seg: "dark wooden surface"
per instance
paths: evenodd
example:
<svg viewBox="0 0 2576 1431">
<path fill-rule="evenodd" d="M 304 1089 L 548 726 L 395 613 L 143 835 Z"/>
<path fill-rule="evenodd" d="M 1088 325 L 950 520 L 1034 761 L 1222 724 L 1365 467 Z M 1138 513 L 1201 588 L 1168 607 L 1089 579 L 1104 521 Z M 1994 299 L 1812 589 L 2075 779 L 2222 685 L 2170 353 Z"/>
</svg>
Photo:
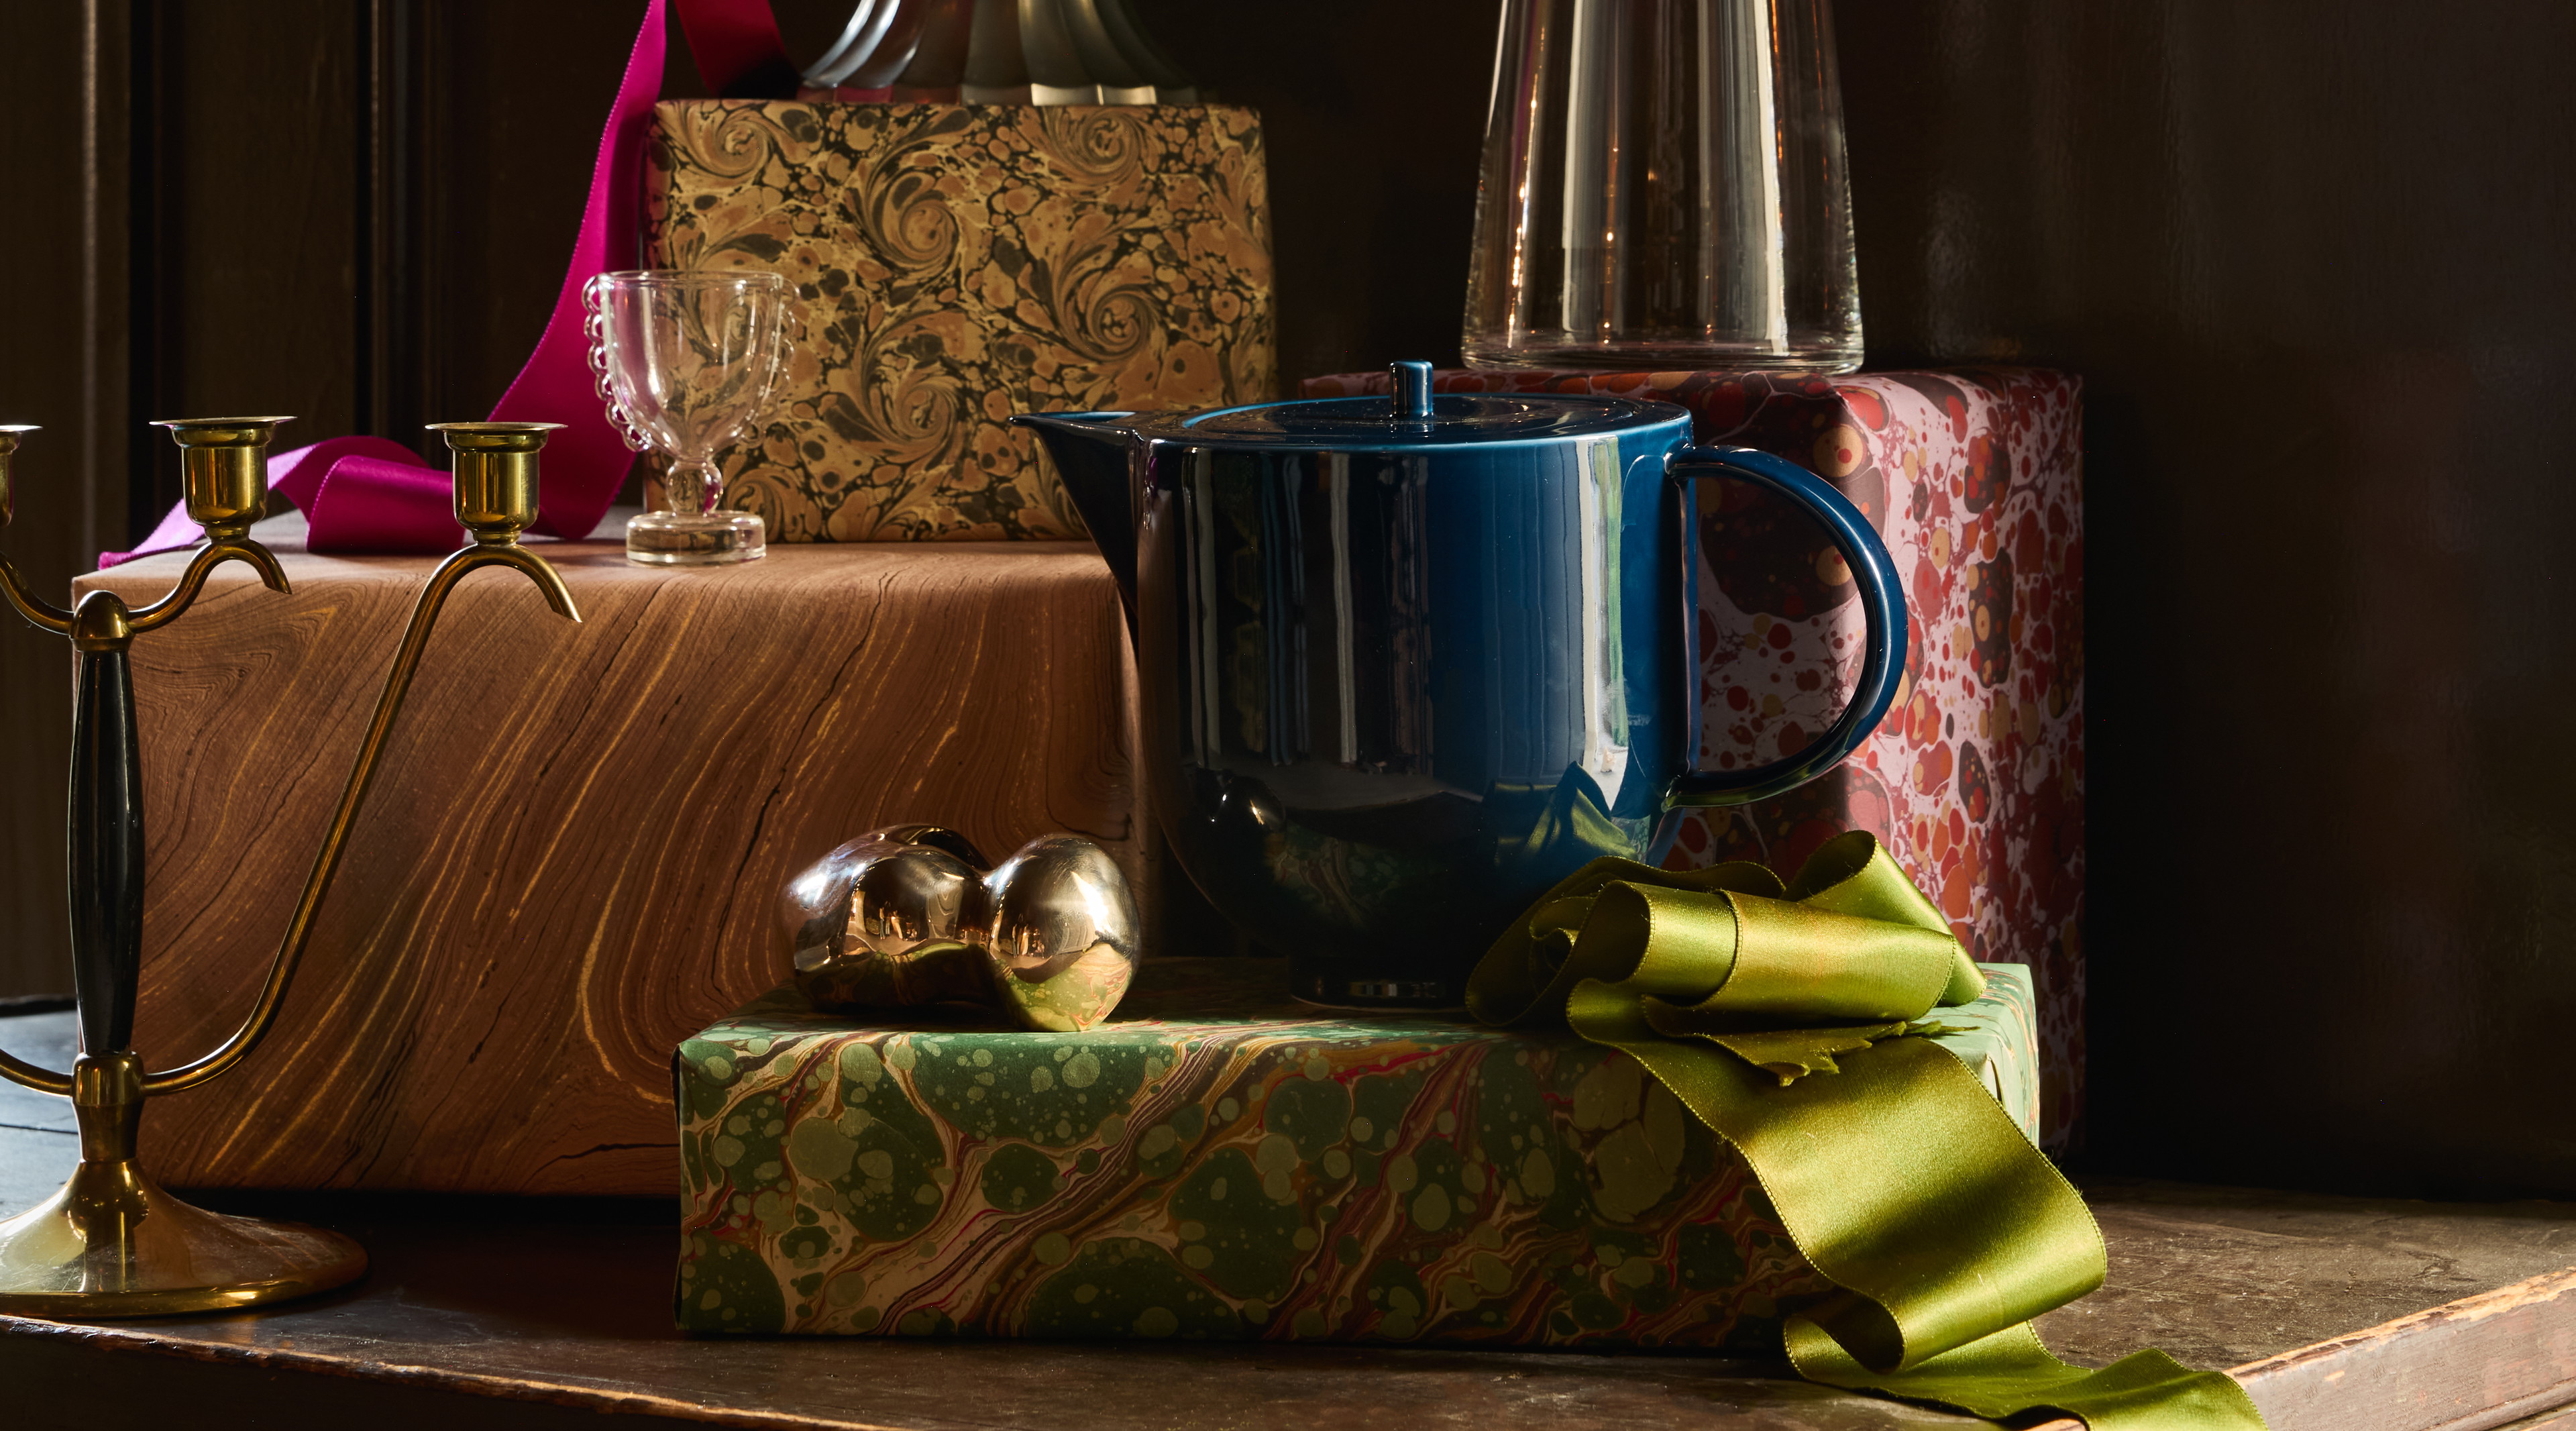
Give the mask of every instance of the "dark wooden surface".
<svg viewBox="0 0 2576 1431">
<path fill-rule="evenodd" d="M 320 1222 L 358 1236 L 374 1260 L 369 1278 L 348 1291 L 268 1313 L 81 1327 L 0 1317 L 0 1372 L 21 1407 L 104 1407 L 137 1423 L 197 1403 L 234 1404 L 255 1387 L 272 1428 L 363 1416 L 378 1431 L 469 1415 L 491 1428 L 661 1423 L 830 1428 L 1285 1428 L 1675 1427 L 1675 1431 L 1873 1431 L 1985 1423 L 1804 1385 L 1763 1364 L 1694 1357 L 1471 1353 L 1340 1347 L 685 1338 L 670 1329 L 674 1210 L 662 1201 L 229 1193 L 204 1195 L 212 1207 Z M 2042 1321 L 2043 1336 L 2067 1359 L 2093 1365 L 2154 1344 L 2195 1365 L 2236 1367 L 2277 1431 L 2479 1431 L 2576 1402 L 2576 1206 L 2554 1203 L 2445 1205 L 2110 1181 L 2087 1187 L 2112 1253 L 2109 1286 Z M 10 1089 L 0 1096 L 0 1214 L 45 1195 L 75 1157 L 64 1103 Z M 53 1062 L 69 1057 L 69 1014 L 0 1019 L 0 1045 Z M 185 1097 L 154 1110 L 154 1120 L 185 1120 Z"/>
<path fill-rule="evenodd" d="M 2576 1265 L 2576 1204 L 2562 1202 L 2456 1203 L 2351 1198 L 2126 1179 L 2080 1179 L 2112 1248 L 2112 1277 L 2105 1289 L 2043 1320 L 2048 1340 L 2078 1358 L 2108 1358 L 2144 1345 L 2159 1345 L 2190 1365 L 2240 1365 Z"/>
</svg>

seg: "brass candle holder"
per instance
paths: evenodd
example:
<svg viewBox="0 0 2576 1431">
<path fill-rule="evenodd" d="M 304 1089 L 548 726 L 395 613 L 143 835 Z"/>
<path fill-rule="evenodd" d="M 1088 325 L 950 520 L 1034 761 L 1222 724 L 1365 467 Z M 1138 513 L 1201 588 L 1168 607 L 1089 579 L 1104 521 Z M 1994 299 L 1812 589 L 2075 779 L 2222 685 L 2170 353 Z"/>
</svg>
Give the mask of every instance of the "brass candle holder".
<svg viewBox="0 0 2576 1431">
<path fill-rule="evenodd" d="M 534 581 L 558 616 L 581 620 L 554 568 L 517 540 L 537 514 L 538 452 L 558 423 L 435 423 L 453 452 L 454 513 L 474 541 L 440 561 L 419 596 L 334 814 L 256 1001 L 241 1028 L 214 1051 L 167 1071 L 150 1072 L 131 1044 L 140 968 L 145 862 L 141 771 L 129 657 L 132 640 L 179 618 L 217 565 L 233 559 L 253 566 L 271 591 L 291 591 L 275 556 L 248 534 L 267 497 L 267 449 L 281 417 L 162 421 L 183 452 L 187 512 L 209 535 L 167 595 L 136 609 L 108 590 L 91 590 L 68 612 L 33 596 L 13 564 L 0 554 L 0 592 L 29 623 L 71 639 L 76 655 L 73 758 L 68 820 L 71 938 L 81 1052 L 70 1073 L 56 1073 L 0 1052 L 0 1076 L 74 1100 L 82 1160 L 64 1187 L 45 1202 L 0 1224 L 0 1312 L 80 1320 L 235 1309 L 328 1290 L 364 1273 L 366 1254 L 351 1240 L 313 1227 L 206 1213 L 162 1191 L 137 1163 L 137 1133 L 145 1099 L 190 1089 L 222 1075 L 253 1052 L 274 1022 L 435 622 L 453 586 L 479 566 L 511 566 Z M 0 527 L 10 516 L 9 463 L 27 427 L 0 427 Z"/>
</svg>

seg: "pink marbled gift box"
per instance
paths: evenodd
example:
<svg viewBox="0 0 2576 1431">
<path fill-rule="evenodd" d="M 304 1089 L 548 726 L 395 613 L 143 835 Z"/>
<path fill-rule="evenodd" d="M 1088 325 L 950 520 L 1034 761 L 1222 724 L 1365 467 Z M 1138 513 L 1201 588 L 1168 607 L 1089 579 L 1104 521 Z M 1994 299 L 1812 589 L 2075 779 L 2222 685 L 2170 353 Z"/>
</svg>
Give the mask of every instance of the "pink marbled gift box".
<svg viewBox="0 0 2576 1431">
<path fill-rule="evenodd" d="M 2074 376 L 2032 369 L 1872 373 L 1833 379 L 1730 373 L 1440 372 L 1437 391 L 1584 391 L 1672 401 L 1693 411 L 1699 442 L 1753 447 L 1795 460 L 1830 481 L 1873 520 L 1893 555 L 1911 610 L 1906 677 L 1883 727 L 1838 771 L 1782 798 L 1691 818 L 1671 860 L 1689 866 L 1754 857 L 1789 872 L 1831 832 L 1860 826 L 1883 837 L 1979 960 L 2030 965 L 2039 995 L 2043 1140 L 2062 1146 L 2074 1131 L 2083 1099 L 2083 813 L 2080 384 Z M 1792 753 L 1834 718 L 1855 665 L 1860 622 L 1847 571 L 1818 528 L 1746 485 L 1701 483 L 1704 765 L 1726 767 Z M 1385 393 L 1389 379 L 1381 372 L 1307 379 L 1308 397 Z"/>
</svg>

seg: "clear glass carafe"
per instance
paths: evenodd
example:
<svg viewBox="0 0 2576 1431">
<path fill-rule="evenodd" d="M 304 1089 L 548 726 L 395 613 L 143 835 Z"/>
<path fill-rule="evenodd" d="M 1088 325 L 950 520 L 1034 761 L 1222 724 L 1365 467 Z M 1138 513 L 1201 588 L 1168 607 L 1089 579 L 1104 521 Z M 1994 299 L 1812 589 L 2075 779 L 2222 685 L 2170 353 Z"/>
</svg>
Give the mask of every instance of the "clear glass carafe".
<svg viewBox="0 0 2576 1431">
<path fill-rule="evenodd" d="M 1504 0 L 1466 308 L 1464 352 L 1471 367 L 1850 371 L 1862 361 L 1862 331 L 1829 0 Z"/>
</svg>

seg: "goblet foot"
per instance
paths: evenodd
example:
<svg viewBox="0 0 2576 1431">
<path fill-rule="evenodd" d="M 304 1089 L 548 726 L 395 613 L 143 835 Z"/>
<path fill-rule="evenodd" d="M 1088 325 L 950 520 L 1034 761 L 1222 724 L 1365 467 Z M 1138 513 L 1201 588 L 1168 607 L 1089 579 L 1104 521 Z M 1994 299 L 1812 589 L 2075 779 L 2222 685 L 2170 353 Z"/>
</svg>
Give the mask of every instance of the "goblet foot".
<svg viewBox="0 0 2576 1431">
<path fill-rule="evenodd" d="M 323 1292 L 354 1280 L 366 1271 L 367 1256 L 357 1244 L 336 1234 L 307 1226 L 214 1214 L 191 1206 L 161 1190 L 130 1160 L 83 1162 L 66 1185 L 48 1200 L 0 1224 L 0 1314 L 73 1320 L 104 1319 L 234 1310 Z"/>
<path fill-rule="evenodd" d="M 700 516 L 666 512 L 648 512 L 630 519 L 627 525 L 627 557 L 633 563 L 668 566 L 729 564 L 761 559 L 766 553 L 765 524 L 755 513 L 717 512 Z"/>
</svg>

